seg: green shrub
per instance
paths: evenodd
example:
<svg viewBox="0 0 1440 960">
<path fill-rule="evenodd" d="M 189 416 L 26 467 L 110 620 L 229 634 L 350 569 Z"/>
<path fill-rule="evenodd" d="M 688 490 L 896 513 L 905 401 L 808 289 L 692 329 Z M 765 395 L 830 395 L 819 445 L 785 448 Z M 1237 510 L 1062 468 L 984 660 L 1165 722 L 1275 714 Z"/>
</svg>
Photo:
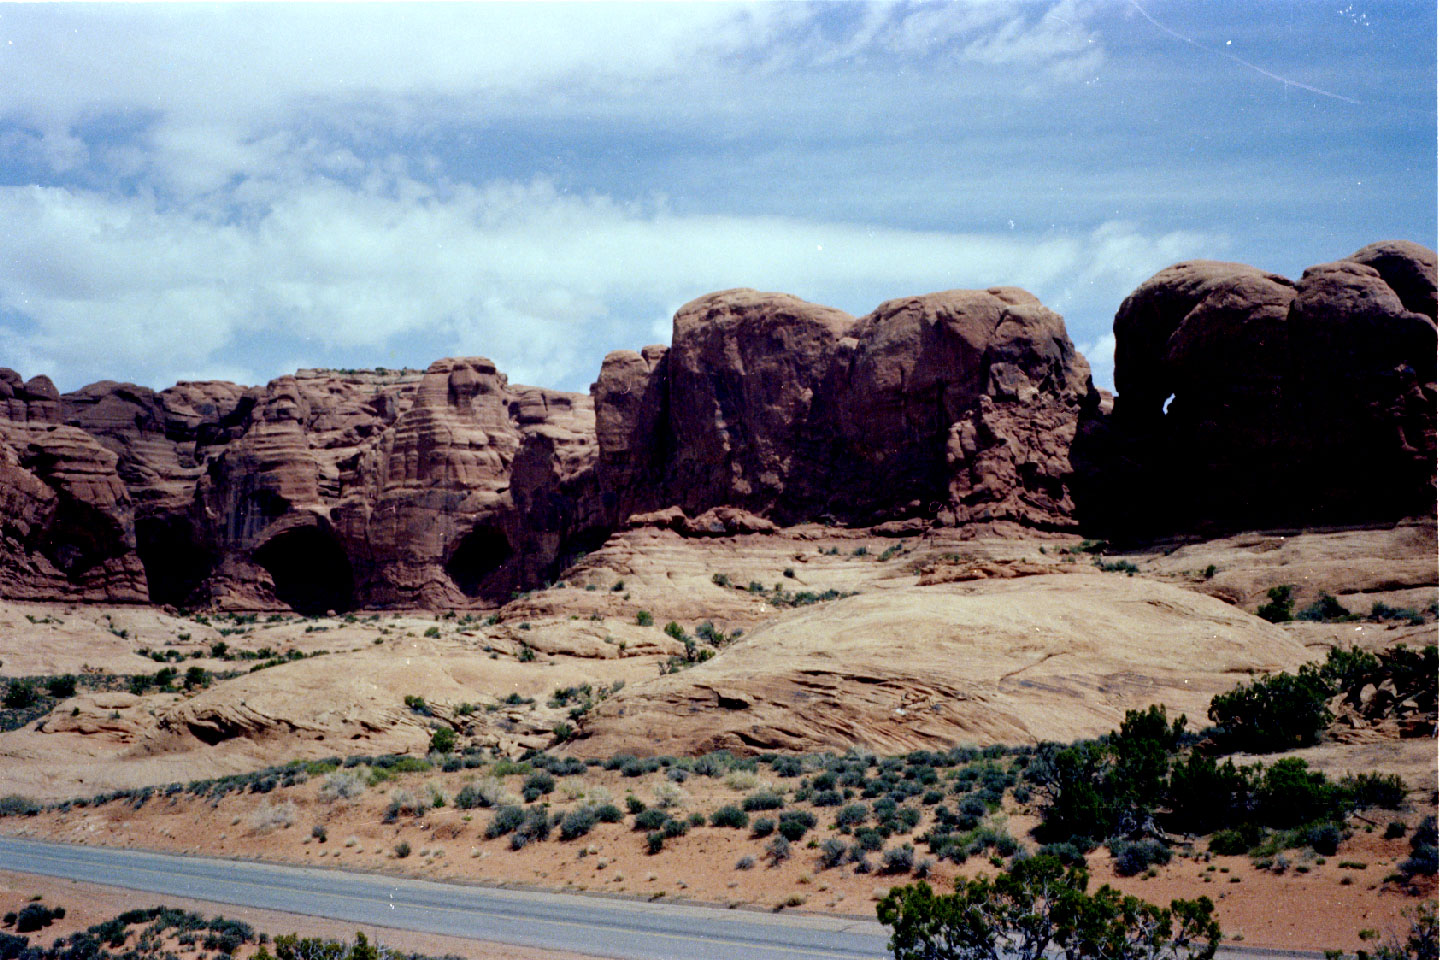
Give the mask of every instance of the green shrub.
<svg viewBox="0 0 1440 960">
<path fill-rule="evenodd" d="M 492 839 L 510 833 L 522 825 L 525 819 L 525 811 L 523 807 L 512 805 L 507 805 L 498 808 L 492 818 L 485 831 L 485 837 Z"/>
<path fill-rule="evenodd" d="M 783 807 L 785 802 L 783 795 L 773 790 L 762 790 L 745 797 L 742 804 L 744 810 L 753 812 L 779 809 Z"/>
<path fill-rule="evenodd" d="M 1294 603 L 1293 596 L 1294 587 L 1290 585 L 1281 585 L 1270 588 L 1267 592 L 1268 601 L 1257 609 L 1257 615 L 1270 622 L 1282 622 L 1292 620 Z"/>
<path fill-rule="evenodd" d="M 1343 622 L 1360 618 L 1347 609 L 1332 595 L 1326 592 L 1322 591 L 1315 602 L 1301 610 L 1295 618 L 1302 621 L 1323 622 Z"/>
<path fill-rule="evenodd" d="M 1309 745 L 1333 718 L 1326 705 L 1331 693 L 1329 686 L 1316 669 L 1306 665 L 1297 674 L 1275 673 L 1212 698 L 1208 714 L 1218 728 L 1214 739 L 1227 751 L 1274 752 Z"/>
<path fill-rule="evenodd" d="M 1116 873 L 1120 876 L 1132 876 L 1142 872 L 1153 865 L 1165 865 L 1171 860 L 1171 854 L 1168 848 L 1158 841 L 1151 839 L 1132 841 L 1121 839 L 1112 839 L 1107 844 L 1112 854 Z"/>
<path fill-rule="evenodd" d="M 6 689 L 3 700 L 3 706 L 7 709 L 26 709 L 38 703 L 40 694 L 32 681 L 21 679 L 10 681 Z"/>
<path fill-rule="evenodd" d="M 658 808 L 642 809 L 642 810 L 634 816 L 634 829 L 638 830 L 651 831 L 659 830 L 668 818 L 668 814 Z"/>
<path fill-rule="evenodd" d="M 726 827 L 740 829 L 746 828 L 749 824 L 749 817 L 747 813 L 734 804 L 723 806 L 712 813 L 710 819 L 710 825 L 717 827 Z"/>
<path fill-rule="evenodd" d="M 599 820 L 598 814 L 595 808 L 590 806 L 583 806 L 567 812 L 561 819 L 559 826 L 560 840 L 571 840 L 583 836 L 589 832 Z"/>
<path fill-rule="evenodd" d="M 1261 835 L 1259 825 L 1252 823 L 1242 823 L 1233 828 L 1218 830 L 1211 836 L 1208 846 L 1209 851 L 1217 855 L 1232 856 L 1242 855 L 1260 843 Z"/>
<path fill-rule="evenodd" d="M 1182 959 L 1213 956 L 1222 936 L 1209 899 L 1175 900 L 1165 909 L 1103 886 L 1096 894 L 1088 894 L 1088 875 L 1083 869 L 1067 868 L 1053 857 L 1041 855 L 1020 861 L 993 879 L 957 879 L 954 893 L 936 895 L 925 882 L 893 889 L 877 906 L 877 919 L 891 929 L 890 948 L 897 960 L 952 960 L 1004 956 L 1018 960 L 1034 960 L 1051 955 L 1118 960 L 1164 955 Z"/>
<path fill-rule="evenodd" d="M 454 730 L 447 726 L 441 726 L 433 730 L 429 748 L 433 752 L 444 754 L 452 752 L 456 744 L 456 736 Z"/>
<path fill-rule="evenodd" d="M 639 610 L 636 616 L 636 622 L 638 626 L 645 627 L 653 626 L 654 619 L 652 614 L 644 610 Z"/>
<path fill-rule="evenodd" d="M 395 845 L 394 850 L 395 857 L 402 859 L 408 857 L 412 851 L 411 845 L 406 841 L 401 841 Z"/>
<path fill-rule="evenodd" d="M 886 850 L 882 856 L 882 871 L 889 874 L 908 873 L 913 870 L 915 861 L 914 848 L 909 844 L 906 844 Z"/>
<path fill-rule="evenodd" d="M 767 836 L 774 832 L 776 825 L 775 820 L 767 817 L 757 818 L 751 825 L 752 836 L 758 838 L 762 838 Z"/>
<path fill-rule="evenodd" d="M 796 811 L 785 811 L 780 814 L 777 830 L 784 838 L 793 842 L 798 842 L 816 823 L 816 817 L 808 811 L 798 810 Z"/>
<path fill-rule="evenodd" d="M 65 699 L 75 696 L 77 687 L 77 679 L 72 675 L 64 675 L 51 678 L 45 682 L 48 696 L 58 699 Z"/>
</svg>

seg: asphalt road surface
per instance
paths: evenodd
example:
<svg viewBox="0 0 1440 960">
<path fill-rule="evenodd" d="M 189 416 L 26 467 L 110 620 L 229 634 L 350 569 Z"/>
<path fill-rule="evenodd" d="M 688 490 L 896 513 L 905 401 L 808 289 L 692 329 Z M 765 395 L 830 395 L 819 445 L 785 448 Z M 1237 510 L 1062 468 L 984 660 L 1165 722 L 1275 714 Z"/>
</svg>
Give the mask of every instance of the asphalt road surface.
<svg viewBox="0 0 1440 960">
<path fill-rule="evenodd" d="M 887 957 L 885 929 L 876 922 L 805 914 L 769 914 L 693 905 L 439 883 L 341 871 L 108 848 L 45 843 L 0 837 L 0 868 L 237 905 L 522 946 L 636 960 L 882 960 Z M 1231 948 L 1221 950 L 1220 957 L 1315 958 L 1315 953 Z"/>
<path fill-rule="evenodd" d="M 887 958 L 885 930 L 878 923 L 808 915 L 777 915 L 719 908 L 438 883 L 341 871 L 0 838 L 0 865 L 6 869 L 258 908 L 539 948 L 637 960 L 812 960 Z"/>
</svg>

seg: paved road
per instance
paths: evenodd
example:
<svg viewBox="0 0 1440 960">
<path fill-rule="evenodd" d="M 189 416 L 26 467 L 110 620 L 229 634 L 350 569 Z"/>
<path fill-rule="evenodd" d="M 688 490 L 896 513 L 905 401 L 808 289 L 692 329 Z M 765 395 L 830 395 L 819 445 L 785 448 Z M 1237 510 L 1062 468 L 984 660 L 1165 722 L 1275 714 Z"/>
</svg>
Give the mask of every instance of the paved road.
<svg viewBox="0 0 1440 960">
<path fill-rule="evenodd" d="M 0 865 L 7 869 L 219 902 L 539 948 L 637 960 L 825 960 L 887 957 L 884 929 L 876 923 L 805 915 L 776 915 L 708 907 L 435 883 L 326 869 L 294 867 L 107 848 L 42 843 L 0 838 Z"/>
<path fill-rule="evenodd" d="M 327 869 L 295 867 L 108 848 L 45 843 L 0 837 L 0 868 L 263 909 L 545 949 L 635 960 L 877 960 L 887 957 L 885 929 L 875 922 L 801 914 L 771 914 L 661 902 L 649 903 L 600 897 L 446 884 Z M 1222 947 L 1220 958 L 1313 960 L 1321 954 Z"/>
</svg>

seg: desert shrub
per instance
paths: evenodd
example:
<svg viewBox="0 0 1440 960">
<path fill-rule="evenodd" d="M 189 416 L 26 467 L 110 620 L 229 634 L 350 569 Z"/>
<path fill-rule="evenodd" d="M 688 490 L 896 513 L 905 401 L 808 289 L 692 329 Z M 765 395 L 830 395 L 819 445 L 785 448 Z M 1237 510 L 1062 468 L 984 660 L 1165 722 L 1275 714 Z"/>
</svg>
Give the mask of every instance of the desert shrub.
<svg viewBox="0 0 1440 960">
<path fill-rule="evenodd" d="M 743 809 L 750 812 L 759 811 L 774 810 L 782 808 L 785 802 L 783 795 L 773 790 L 761 790 L 744 798 L 742 805 Z"/>
<path fill-rule="evenodd" d="M 667 818 L 661 826 L 660 832 L 667 840 L 685 835 L 688 831 L 690 827 L 688 821 L 672 818 Z"/>
<path fill-rule="evenodd" d="M 40 695 L 34 683 L 28 680 L 13 680 L 7 685 L 3 700 L 3 706 L 7 709 L 26 709 L 38 703 Z"/>
<path fill-rule="evenodd" d="M 1257 815 L 1261 822 L 1277 827 L 1287 827 L 1319 820 L 1329 819 L 1343 812 L 1346 799 L 1344 792 L 1326 778 L 1322 772 L 1310 770 L 1305 760 L 1287 756 L 1267 768 L 1257 784 L 1256 795 Z"/>
<path fill-rule="evenodd" d="M 848 850 L 847 844 L 838 837 L 828 838 L 821 843 L 819 859 L 822 869 L 830 869 L 840 866 L 845 860 Z"/>
<path fill-rule="evenodd" d="M 723 806 L 712 813 L 710 819 L 710 825 L 717 827 L 726 827 L 742 829 L 749 825 L 749 815 L 737 806 L 731 804 Z"/>
<path fill-rule="evenodd" d="M 1406 791 L 1403 781 L 1398 775 L 1386 775 L 1373 772 L 1355 775 L 1348 775 L 1340 781 L 1340 787 L 1350 805 L 1359 808 L 1379 807 L 1389 809 L 1397 809 L 1404 800 Z"/>
<path fill-rule="evenodd" d="M 1400 621 L 1412 626 L 1420 626 L 1424 624 L 1426 618 L 1419 612 L 1410 608 L 1397 608 L 1378 601 L 1373 604 L 1368 619 L 1379 621 L 1391 620 Z"/>
<path fill-rule="evenodd" d="M 16 915 L 15 922 L 15 929 L 17 933 L 27 933 L 37 931 L 49 926 L 56 920 L 63 919 L 67 913 L 63 907 L 50 908 L 38 903 L 30 903 L 21 908 Z"/>
<path fill-rule="evenodd" d="M 456 736 L 454 730 L 447 726 L 441 726 L 434 729 L 431 738 L 429 748 L 432 752 L 447 754 L 454 750 L 456 743 Z"/>
<path fill-rule="evenodd" d="M 652 831 L 660 829 L 669 817 L 663 810 L 656 808 L 648 808 L 641 811 L 634 816 L 634 830 Z"/>
<path fill-rule="evenodd" d="M 880 922 L 891 929 L 890 947 L 896 960 L 955 960 L 1004 956 L 1022 960 L 1036 960 L 1049 955 L 1126 960 L 1165 955 L 1178 959 L 1213 956 L 1222 936 L 1209 899 L 1173 900 L 1167 909 L 1122 894 L 1107 886 L 1089 895 L 1088 876 L 1084 870 L 1066 867 L 1051 856 L 1035 856 L 1016 863 L 995 878 L 957 879 L 954 893 L 936 895 L 926 882 L 892 889 L 876 908 Z"/>
<path fill-rule="evenodd" d="M 1046 844 L 1039 851 L 1040 855 L 1054 856 L 1059 862 L 1069 867 L 1085 867 L 1085 856 L 1086 852 L 1081 845 L 1067 841 L 1068 842 Z"/>
<path fill-rule="evenodd" d="M 766 844 L 765 851 L 766 856 L 774 867 L 792 856 L 792 846 L 790 841 L 781 835 L 773 838 Z"/>
<path fill-rule="evenodd" d="M 636 616 L 636 622 L 638 626 L 645 627 L 653 626 L 654 619 L 652 614 L 644 610 L 639 610 Z"/>
<path fill-rule="evenodd" d="M 1227 759 L 1224 764 L 1193 750 L 1185 759 L 1175 761 L 1171 768 L 1168 795 L 1170 825 L 1177 830 L 1199 834 L 1205 834 L 1244 817 L 1247 813 L 1253 791 L 1253 775 Z"/>
<path fill-rule="evenodd" d="M 1310 827 L 1305 834 L 1305 841 L 1315 852 L 1324 856 L 1334 856 L 1338 851 L 1338 847 L 1342 839 L 1342 833 L 1339 827 L 1331 822 Z"/>
<path fill-rule="evenodd" d="M 262 802 L 252 813 L 250 819 L 250 826 L 257 832 L 265 832 L 270 830 L 289 827 L 293 825 L 296 817 L 294 804 L 288 801 L 277 804 L 272 804 L 267 800 Z"/>
<path fill-rule="evenodd" d="M 561 818 L 559 826 L 559 835 L 561 840 L 570 840 L 578 838 L 588 833 L 599 820 L 596 808 L 589 806 L 582 806 L 568 812 Z"/>
<path fill-rule="evenodd" d="M 778 776 L 786 778 L 798 777 L 804 773 L 804 762 L 801 757 L 789 755 L 781 755 L 773 758 L 771 762 L 771 769 Z"/>
<path fill-rule="evenodd" d="M 864 823 L 868 816 L 868 811 L 864 804 L 849 804 L 836 813 L 835 824 L 839 827 L 853 827 Z"/>
<path fill-rule="evenodd" d="M 792 842 L 798 842 L 816 823 L 816 817 L 808 811 L 796 810 L 782 812 L 779 817 L 777 829 L 781 836 Z"/>
<path fill-rule="evenodd" d="M 1293 595 L 1294 587 L 1290 585 L 1280 585 L 1270 588 L 1267 592 L 1267 602 L 1261 605 L 1257 610 L 1257 615 L 1270 622 L 1280 622 L 1292 620 L 1294 604 Z"/>
<path fill-rule="evenodd" d="M 1419 874 L 1432 875 L 1437 873 L 1437 866 L 1440 866 L 1440 849 L 1436 849 L 1440 841 L 1437 837 L 1437 824 L 1436 817 L 1432 815 L 1426 817 L 1416 828 L 1410 839 L 1411 856 L 1399 865 L 1399 872 L 1407 878 Z"/>
<path fill-rule="evenodd" d="M 77 679 L 72 675 L 65 675 L 50 678 L 46 682 L 46 689 L 49 696 L 58 699 L 65 699 L 75 696 L 77 687 Z"/>
<path fill-rule="evenodd" d="M 735 866 L 737 870 L 748 870 L 754 867 L 755 861 L 753 856 L 746 855 L 738 859 Z"/>
<path fill-rule="evenodd" d="M 1165 845 L 1153 839 L 1135 841 L 1113 838 L 1107 844 L 1112 854 L 1116 873 L 1120 876 L 1132 876 L 1142 872 L 1153 865 L 1163 865 L 1170 861 L 1171 853 Z"/>
<path fill-rule="evenodd" d="M 767 817 L 756 818 L 751 827 L 752 837 L 761 838 L 768 836 L 776 830 L 776 824 L 775 820 Z"/>
<path fill-rule="evenodd" d="M 670 809 L 684 804 L 688 799 L 687 794 L 672 782 L 661 782 L 654 787 L 653 792 L 657 806 L 663 809 Z"/>
<path fill-rule="evenodd" d="M 837 790 L 823 790 L 813 794 L 810 801 L 814 807 L 826 807 L 839 806 L 843 801 L 843 795 Z M 937 792 L 937 803 L 940 796 Z"/>
<path fill-rule="evenodd" d="M 1387 826 L 1382 837 L 1387 840 L 1402 838 L 1406 832 L 1406 826 L 1404 822 L 1399 820 L 1392 820 Z"/>
<path fill-rule="evenodd" d="M 1331 693 L 1329 686 L 1316 668 L 1306 665 L 1297 674 L 1275 673 L 1212 698 L 1208 714 L 1217 727 L 1214 740 L 1225 750 L 1264 753 L 1285 750 L 1310 744 L 1333 718 L 1326 705 Z"/>
<path fill-rule="evenodd" d="M 1211 853 L 1228 856 L 1241 855 L 1257 845 L 1262 837 L 1259 825 L 1252 823 L 1243 823 L 1233 828 L 1228 828 L 1216 831 L 1209 840 L 1208 848 Z"/>
<path fill-rule="evenodd" d="M 882 856 L 882 871 L 889 874 L 908 873 L 913 870 L 915 861 L 914 848 L 909 843 L 886 850 Z"/>
<path fill-rule="evenodd" d="M 430 807 L 427 799 L 416 795 L 407 790 L 402 789 L 393 791 L 384 818 L 386 822 L 392 822 L 402 815 L 420 816 Z"/>
<path fill-rule="evenodd" d="M 510 833 L 519 827 L 525 820 L 525 809 L 517 805 L 507 805 L 498 808 L 486 828 L 485 837 L 492 839 Z"/>
<path fill-rule="evenodd" d="M 659 831 L 652 831 L 646 836 L 647 852 L 652 855 L 659 853 L 663 848 L 666 837 L 664 833 Z"/>
<path fill-rule="evenodd" d="M 328 833 L 326 829 L 323 825 L 317 824 L 312 827 L 311 837 L 321 843 L 327 842 L 328 837 Z"/>
<path fill-rule="evenodd" d="M 1315 602 L 1302 609 L 1296 617 L 1296 620 L 1318 622 L 1341 622 L 1360 618 L 1344 607 L 1332 594 L 1322 591 Z"/>
<path fill-rule="evenodd" d="M 348 771 L 337 771 L 328 775 L 322 783 L 319 793 L 321 799 L 329 801 L 352 799 L 363 793 L 365 789 L 365 784 L 361 777 Z"/>
<path fill-rule="evenodd" d="M 525 779 L 522 791 L 522 797 L 526 803 L 530 803 L 553 791 L 555 786 L 554 777 L 548 773 L 540 771 L 531 774 Z"/>
<path fill-rule="evenodd" d="M 42 806 L 30 798 L 14 794 L 0 797 L 0 817 L 9 816 L 29 816 L 41 813 Z"/>
<path fill-rule="evenodd" d="M 412 851 L 411 845 L 406 841 L 400 841 L 394 846 L 393 851 L 395 856 L 402 859 L 408 857 Z"/>
</svg>

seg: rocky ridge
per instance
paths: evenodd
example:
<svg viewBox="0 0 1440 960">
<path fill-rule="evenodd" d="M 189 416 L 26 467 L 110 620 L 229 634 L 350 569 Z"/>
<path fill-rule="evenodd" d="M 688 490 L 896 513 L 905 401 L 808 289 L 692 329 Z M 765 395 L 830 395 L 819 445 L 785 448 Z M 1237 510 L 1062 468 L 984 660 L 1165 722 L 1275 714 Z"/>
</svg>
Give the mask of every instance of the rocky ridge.
<svg viewBox="0 0 1440 960">
<path fill-rule="evenodd" d="M 1291 524 L 1370 522 L 1435 510 L 1436 256 L 1419 245 L 1389 241 L 1288 279 L 1238 264 L 1193 261 L 1162 270 L 1123 303 L 1115 319 L 1117 399 L 1097 391 L 1059 316 L 1017 287 L 945 292 L 888 301 L 861 319 L 786 295 L 735 289 L 695 299 L 676 314 L 671 346 L 610 353 L 589 396 L 514 385 L 485 358 L 444 358 L 422 371 L 301 371 L 259 387 L 189 381 L 162 391 L 105 381 L 62 396 L 48 379 L 0 369 L 0 596 L 293 610 L 488 605 L 547 579 L 619 529 L 651 526 L 691 536 L 728 536 L 814 520 L 901 535 L 939 524 L 990 534 L 1081 530 L 1133 536 Z"/>
</svg>

